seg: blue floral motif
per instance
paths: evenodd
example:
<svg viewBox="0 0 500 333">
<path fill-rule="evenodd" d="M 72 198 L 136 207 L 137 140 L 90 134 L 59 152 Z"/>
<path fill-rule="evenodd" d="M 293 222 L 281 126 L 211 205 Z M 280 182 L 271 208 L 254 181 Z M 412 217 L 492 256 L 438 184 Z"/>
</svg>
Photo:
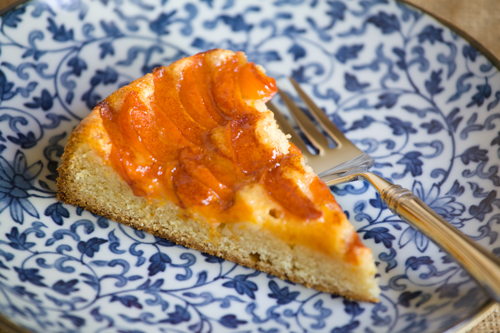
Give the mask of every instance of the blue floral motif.
<svg viewBox="0 0 500 333">
<path fill-rule="evenodd" d="M 254 292 L 258 290 L 258 286 L 250 280 L 246 280 L 250 277 L 255 276 L 259 274 L 257 271 L 256 273 L 248 275 L 238 275 L 234 277 L 231 281 L 225 282 L 222 286 L 229 288 L 234 288 L 238 294 L 242 295 L 246 294 L 248 296 L 252 299 L 255 299 L 255 294 Z"/>
<path fill-rule="evenodd" d="M 363 49 L 363 45 L 361 44 L 354 44 L 356 45 L 349 46 L 345 46 L 345 45 L 339 48 L 335 56 L 338 61 L 342 63 L 346 63 L 349 59 L 357 59 L 358 57 L 358 53 Z"/>
<path fill-rule="evenodd" d="M 401 27 L 398 19 L 396 15 L 392 14 L 388 14 L 385 12 L 379 12 L 379 13 L 368 18 L 366 22 L 373 24 L 381 30 L 383 34 L 390 34 L 394 32 L 399 31 Z"/>
<path fill-rule="evenodd" d="M 74 287 L 79 281 L 77 279 L 73 279 L 65 283 L 63 280 L 61 280 L 57 281 L 52 287 L 53 290 L 61 294 L 65 295 L 69 295 L 70 293 L 79 291 L 79 289 Z"/>
<path fill-rule="evenodd" d="M 94 238 L 90 239 L 88 242 L 80 241 L 77 246 L 78 249 L 82 255 L 85 255 L 91 258 L 94 257 L 94 253 L 99 251 L 99 246 L 104 243 L 108 241 L 107 240 L 94 237 Z"/>
<path fill-rule="evenodd" d="M 271 280 L 269 283 L 269 288 L 271 289 L 272 293 L 268 295 L 271 298 L 276 298 L 277 300 L 277 304 L 281 304 L 282 305 L 287 304 L 295 300 L 300 293 L 298 292 L 290 292 L 288 287 L 285 287 L 280 289 L 276 282 Z"/>
<path fill-rule="evenodd" d="M 425 85 L 426 89 L 429 93 L 432 96 L 440 93 L 445 89 L 441 87 L 440 88 L 442 70 L 438 70 L 440 71 L 432 71 L 431 75 L 429 80 L 425 81 Z"/>
<path fill-rule="evenodd" d="M 352 75 L 348 73 L 345 73 L 345 86 L 346 90 L 353 92 L 360 91 L 368 87 L 370 83 L 360 83 L 355 75 Z"/>
<path fill-rule="evenodd" d="M 286 88 L 285 77 L 293 76 L 346 135 L 375 159 L 374 172 L 411 189 L 418 197 L 464 233 L 499 254 L 500 187 L 499 162 L 500 141 L 499 122 L 500 87 L 499 74 L 492 61 L 446 27 L 412 7 L 390 0 L 350 1 L 293 0 L 257 1 L 203 0 L 187 2 L 156 0 L 95 1 L 72 0 L 61 2 L 34 0 L 15 7 L 1 17 L 0 127 L 0 312 L 34 331 L 78 331 L 155 332 L 165 330 L 179 332 L 435 332 L 447 329 L 476 311 L 487 300 L 467 274 L 429 240 L 392 213 L 371 186 L 360 181 L 331 188 L 366 245 L 370 247 L 378 264 L 382 292 L 380 304 L 356 302 L 319 292 L 203 254 L 56 201 L 57 168 L 70 132 L 97 102 L 116 89 L 162 65 L 197 52 L 218 47 L 244 51 L 250 60 L 261 64 Z"/>
<path fill-rule="evenodd" d="M 8 208 L 13 221 L 22 224 L 24 221 L 24 212 L 34 217 L 39 218 L 38 212 L 28 198 L 33 195 L 28 192 L 38 190 L 31 182 L 40 174 L 43 166 L 40 161 L 33 164 L 28 167 L 25 156 L 22 152 L 18 150 L 12 165 L 0 155 L 0 212 Z M 38 189 L 39 193 L 43 191 Z"/>
<path fill-rule="evenodd" d="M 224 326 L 228 328 L 236 328 L 240 325 L 246 324 L 248 322 L 243 320 L 238 320 L 236 316 L 231 314 L 230 315 L 226 315 L 220 318 L 219 322 Z"/>
<path fill-rule="evenodd" d="M 477 93 L 472 96 L 472 98 L 471 102 L 467 104 L 467 107 L 471 107 L 475 105 L 480 106 L 483 104 L 484 100 L 489 98 L 491 95 L 491 87 L 486 80 L 485 84 L 480 85 L 476 85 Z"/>
<path fill-rule="evenodd" d="M 376 244 L 377 243 L 382 243 L 387 248 L 391 248 L 392 246 L 392 241 L 396 239 L 395 238 L 392 234 L 389 233 L 389 229 L 388 229 L 384 227 L 377 227 L 365 232 L 363 237 L 364 239 L 368 239 L 373 238 Z"/>
</svg>

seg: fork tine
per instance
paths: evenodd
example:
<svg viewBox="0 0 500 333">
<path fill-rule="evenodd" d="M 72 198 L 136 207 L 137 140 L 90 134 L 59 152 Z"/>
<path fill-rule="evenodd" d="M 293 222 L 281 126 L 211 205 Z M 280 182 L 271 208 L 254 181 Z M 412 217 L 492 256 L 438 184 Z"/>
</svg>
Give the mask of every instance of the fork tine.
<svg viewBox="0 0 500 333">
<path fill-rule="evenodd" d="M 325 155 L 325 150 L 329 148 L 328 140 L 316 127 L 312 121 L 306 116 L 302 110 L 300 110 L 287 94 L 279 89 L 278 90 L 279 94 L 286 105 L 295 119 L 299 126 L 310 141 L 319 151 L 319 155 Z"/>
<path fill-rule="evenodd" d="M 268 107 L 274 114 L 275 119 L 280 127 L 284 133 L 290 135 L 290 141 L 297 146 L 302 153 L 306 158 L 313 155 L 309 152 L 307 147 L 298 134 L 289 123 L 287 120 L 271 101 L 266 103 Z"/>
<path fill-rule="evenodd" d="M 348 146 L 353 149 L 356 148 L 361 153 L 362 153 L 351 141 L 347 139 L 344 135 L 330 119 L 326 115 L 308 96 L 301 88 L 297 82 L 291 77 L 289 79 L 297 92 L 308 108 L 311 113 L 314 117 L 331 137 L 332 137 L 339 147 L 336 148 L 340 148 L 343 146 Z"/>
</svg>

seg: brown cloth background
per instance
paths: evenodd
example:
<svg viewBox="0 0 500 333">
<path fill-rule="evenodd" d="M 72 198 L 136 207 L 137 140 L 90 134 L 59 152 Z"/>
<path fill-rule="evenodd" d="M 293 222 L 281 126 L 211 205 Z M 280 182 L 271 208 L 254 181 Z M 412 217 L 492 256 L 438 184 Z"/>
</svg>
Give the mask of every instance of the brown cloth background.
<svg viewBox="0 0 500 333">
<path fill-rule="evenodd" d="M 498 60 L 490 59 L 498 67 L 500 64 L 500 43 L 500 0 L 404 0 L 404 2 L 414 5 L 440 19 L 446 24 L 462 32 L 459 34 L 471 41 L 476 40 L 480 45 L 474 43 L 476 47 L 485 54 L 489 54 Z M 459 331 L 461 333 L 500 333 L 500 314 L 498 311 L 498 305 L 493 305 L 484 311 Z M 0 317 L 0 332 L 24 332 L 6 322 L 6 320 Z M 0 10 L 12 5 L 17 0 L 0 0 Z"/>
</svg>

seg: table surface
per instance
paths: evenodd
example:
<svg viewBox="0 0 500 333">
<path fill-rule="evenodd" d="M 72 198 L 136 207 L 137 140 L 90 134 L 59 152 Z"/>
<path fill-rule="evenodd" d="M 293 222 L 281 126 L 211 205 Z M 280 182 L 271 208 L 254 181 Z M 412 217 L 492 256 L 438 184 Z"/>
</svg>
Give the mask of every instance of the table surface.
<svg viewBox="0 0 500 333">
<path fill-rule="evenodd" d="M 475 46 L 482 52 L 490 55 L 497 59 L 500 59 L 500 0 L 403 0 L 408 3 L 412 4 L 442 20 L 446 24 L 460 31 L 462 36 L 466 37 L 471 42 L 475 41 L 480 44 Z M 468 332 L 473 333 L 500 332 L 500 320 L 499 305 L 494 305 L 486 309 L 481 314 L 460 330 L 460 333 Z M 0 332 L 24 332 L 6 322 L 0 318 Z M 0 10 L 5 8 L 18 1 L 16 0 L 0 0 Z M 500 65 L 500 60 L 497 60 L 495 64 Z"/>
</svg>

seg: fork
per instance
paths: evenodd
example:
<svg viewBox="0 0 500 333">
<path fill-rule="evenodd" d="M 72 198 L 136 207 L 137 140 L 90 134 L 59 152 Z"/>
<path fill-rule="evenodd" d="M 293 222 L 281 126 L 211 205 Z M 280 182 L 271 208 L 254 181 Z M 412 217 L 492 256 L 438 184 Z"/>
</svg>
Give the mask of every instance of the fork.
<svg viewBox="0 0 500 333">
<path fill-rule="evenodd" d="M 290 78 L 292 84 L 312 115 L 336 144 L 336 148 L 330 148 L 328 140 L 316 126 L 291 99 L 287 94 L 279 90 L 280 96 L 301 129 L 312 145 L 318 150 L 318 154 L 312 154 L 294 129 L 287 120 L 271 102 L 267 103 L 268 107 L 275 114 L 275 118 L 283 131 L 291 136 L 290 140 L 300 149 L 307 162 L 328 186 L 359 179 L 367 181 L 380 193 L 382 199 L 393 213 L 398 215 L 412 226 L 424 234 L 454 258 L 493 298 L 496 302 L 500 302 L 500 259 L 465 235 L 440 216 L 409 190 L 394 184 L 368 170 L 374 163 L 373 158 L 356 147 L 329 119 L 324 112 L 315 105 L 294 79 Z"/>
</svg>

